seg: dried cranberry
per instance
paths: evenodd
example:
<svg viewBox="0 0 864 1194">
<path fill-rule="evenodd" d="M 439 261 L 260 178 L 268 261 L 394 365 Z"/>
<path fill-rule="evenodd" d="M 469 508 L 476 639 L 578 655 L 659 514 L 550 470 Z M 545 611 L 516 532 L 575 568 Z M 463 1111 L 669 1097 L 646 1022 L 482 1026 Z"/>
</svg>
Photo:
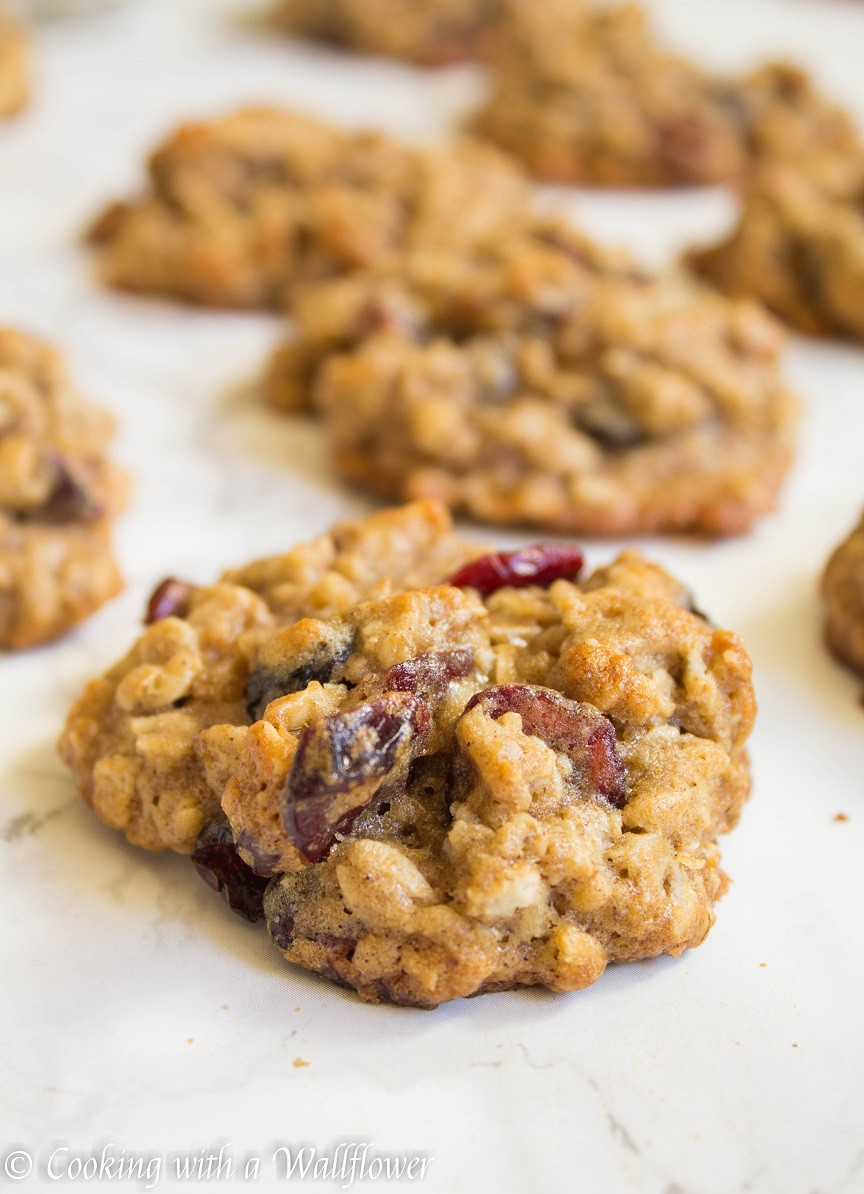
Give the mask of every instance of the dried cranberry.
<svg viewBox="0 0 864 1194">
<path fill-rule="evenodd" d="M 566 753 L 597 793 L 614 806 L 620 808 L 627 802 L 624 773 L 617 751 L 615 730 L 611 722 L 592 706 L 571 700 L 552 690 L 536 686 L 509 684 L 486 689 L 474 695 L 466 706 L 466 712 L 480 704 L 492 719 L 497 719 L 509 712 L 519 713 L 524 733 L 540 738 L 555 751 Z"/>
<path fill-rule="evenodd" d="M 358 340 L 376 334 L 392 333 L 409 336 L 419 331 L 419 321 L 417 312 L 411 309 L 404 300 L 400 302 L 383 296 L 378 299 L 372 299 L 363 305 L 356 317 L 356 332 Z"/>
<path fill-rule="evenodd" d="M 302 691 L 312 682 L 326 683 L 348 658 L 354 647 L 354 631 L 336 631 L 330 641 L 322 641 L 308 654 L 300 658 L 293 658 L 276 666 L 265 663 L 259 664 L 248 679 L 246 691 L 246 705 L 248 714 L 253 721 L 259 720 L 267 707 L 272 701 L 289 694 Z"/>
<path fill-rule="evenodd" d="M 290 948 L 294 939 L 295 920 L 291 914 L 279 917 L 269 918 L 267 927 L 273 941 L 279 949 L 284 951 Z"/>
<path fill-rule="evenodd" d="M 158 585 L 149 598 L 144 623 L 149 625 L 168 617 L 184 617 L 188 613 L 190 601 L 195 585 L 175 578 L 167 578 Z"/>
<path fill-rule="evenodd" d="M 102 507 L 93 499 L 84 486 L 73 474 L 69 466 L 62 457 L 58 456 L 52 460 L 56 478 L 51 490 L 43 504 L 29 514 L 29 518 L 35 521 L 63 524 L 94 521 L 103 515 Z"/>
<path fill-rule="evenodd" d="M 448 66 L 472 60 L 479 56 L 485 35 L 489 32 L 491 22 L 479 19 L 475 21 L 441 21 L 429 43 L 429 63 L 435 66 Z"/>
<path fill-rule="evenodd" d="M 318 861 L 327 854 L 337 834 L 347 832 L 358 815 L 385 783 L 392 783 L 406 776 L 410 762 L 428 732 L 430 721 L 429 707 L 421 697 L 410 693 L 393 692 L 341 714 L 324 719 L 306 728 L 301 735 L 292 766 L 281 795 L 282 820 L 291 839 L 309 861 Z"/>
<path fill-rule="evenodd" d="M 381 692 L 393 691 L 418 693 L 428 699 L 443 695 L 451 681 L 469 675 L 474 665 L 474 653 L 469 647 L 448 652 L 430 653 L 395 665 L 377 677 L 375 685 Z"/>
<path fill-rule="evenodd" d="M 229 824 L 224 821 L 212 821 L 205 826 L 198 838 L 192 860 L 201 876 L 214 890 L 222 892 L 230 908 L 252 923 L 264 916 L 263 898 L 269 879 L 255 874 L 240 856 L 234 842 Z"/>
<path fill-rule="evenodd" d="M 473 587 L 485 597 L 505 586 L 522 587 L 534 585 L 546 588 L 558 579 L 576 580 L 585 561 L 579 549 L 557 544 L 539 544 L 510 552 L 489 554 L 472 561 L 450 577 L 447 583 L 459 587 Z"/>
<path fill-rule="evenodd" d="M 657 144 L 660 158 L 675 177 L 686 180 L 704 181 L 706 176 L 717 172 L 712 157 L 716 152 L 716 136 L 708 125 L 693 114 L 686 114 L 660 125 L 657 131 Z"/>
</svg>

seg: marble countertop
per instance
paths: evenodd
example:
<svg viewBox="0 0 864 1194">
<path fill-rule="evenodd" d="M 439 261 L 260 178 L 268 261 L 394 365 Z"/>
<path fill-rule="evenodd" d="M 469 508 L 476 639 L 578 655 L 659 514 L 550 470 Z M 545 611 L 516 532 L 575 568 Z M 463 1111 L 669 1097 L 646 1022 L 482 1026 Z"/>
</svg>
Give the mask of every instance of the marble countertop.
<svg viewBox="0 0 864 1194">
<path fill-rule="evenodd" d="M 615 1194 L 847 1194 L 864 1190 L 864 1045 L 861 869 L 864 844 L 864 717 L 857 685 L 821 647 L 816 577 L 864 499 L 864 350 L 796 339 L 788 373 L 807 404 L 801 454 L 780 512 L 745 540 L 715 546 L 652 539 L 646 549 L 684 578 L 717 620 L 741 632 L 754 657 L 761 713 L 753 744 L 755 795 L 723 855 L 734 882 L 706 945 L 682 957 L 614 968 L 580 995 L 500 994 L 423 1013 L 369 1006 L 283 963 L 262 932 L 232 916 L 179 857 L 152 857 L 128 847 L 82 806 L 52 747 L 71 699 L 130 643 L 148 589 L 171 571 L 206 581 L 224 566 L 280 549 L 372 504 L 331 480 L 316 429 L 281 419 L 257 404 L 254 379 L 281 326 L 277 318 L 185 310 L 99 291 L 75 238 L 101 202 L 136 185 L 145 151 L 179 119 L 257 100 L 286 102 L 352 125 L 376 125 L 413 138 L 434 137 L 483 85 L 470 68 L 437 74 L 291 46 L 238 19 L 243 0 L 138 0 L 91 18 L 43 27 L 38 45 L 36 102 L 26 116 L 0 127 L 0 319 L 52 337 L 65 349 L 82 388 L 119 416 L 118 454 L 136 474 L 136 498 L 118 533 L 128 591 L 63 643 L 0 660 L 0 1024 L 0 1164 L 13 1151 L 9 1184 L 25 1191 L 87 1185 L 86 1158 L 108 1156 L 100 1187 L 174 1189 L 174 1158 L 222 1157 L 221 1186 L 273 1190 L 284 1184 L 277 1147 L 315 1146 L 321 1155 L 363 1140 L 380 1153 L 428 1159 L 402 1186 L 444 1192 Z M 857 0 L 656 0 L 657 17 L 676 42 L 731 67 L 781 52 L 797 53 L 864 120 L 864 6 Z M 731 198 L 721 193 L 572 196 L 587 227 L 659 261 L 686 240 L 719 231 L 734 214 Z M 305 1184 L 337 1190 L 345 1181 L 308 1173 Z M 591 544 L 590 561 L 609 559 L 614 543 Z M 111 1159 L 150 1166 L 131 1180 Z"/>
</svg>

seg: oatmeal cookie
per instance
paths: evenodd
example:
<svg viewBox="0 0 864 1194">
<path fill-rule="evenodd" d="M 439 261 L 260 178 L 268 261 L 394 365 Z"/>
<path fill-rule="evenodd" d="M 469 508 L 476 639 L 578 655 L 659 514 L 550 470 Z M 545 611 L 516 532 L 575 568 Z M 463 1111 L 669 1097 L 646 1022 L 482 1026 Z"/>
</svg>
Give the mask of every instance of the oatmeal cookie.
<svg viewBox="0 0 864 1194">
<path fill-rule="evenodd" d="M 839 660 L 864 675 L 864 515 L 853 531 L 831 556 L 822 580 L 822 592 L 826 613 L 826 637 L 829 648 Z"/>
<path fill-rule="evenodd" d="M 785 63 L 770 64 L 739 80 L 715 77 L 658 44 L 640 7 L 599 8 L 563 0 L 546 0 L 541 4 L 515 4 L 511 18 L 502 25 L 493 56 L 493 94 L 474 119 L 477 129 L 523 159 L 538 176 L 552 181 L 627 186 L 710 184 L 740 178 L 755 160 L 778 157 L 789 160 L 848 149 L 857 137 L 847 115 L 818 94 L 802 71 Z"/>
<path fill-rule="evenodd" d="M 44 342 L 10 329 L 0 329 L 0 648 L 24 648 L 55 638 L 87 617 L 123 587 L 111 547 L 110 521 L 126 501 L 128 478 L 108 461 L 105 450 L 114 430 L 110 416 L 83 401 L 71 383 L 59 354 Z"/>
<path fill-rule="evenodd" d="M 290 32 L 332 43 L 354 51 L 395 57 L 426 65 L 444 65 L 478 57 L 489 33 L 504 12 L 505 0 L 400 0 L 281 0 L 274 14 L 275 21 Z"/>
<path fill-rule="evenodd" d="M 727 240 L 713 247 L 692 252 L 687 259 L 692 268 L 729 294 L 755 296 L 791 325 L 807 333 L 864 339 L 864 151 L 848 158 L 843 169 L 817 173 L 781 166 L 766 167 L 755 176 L 747 191 L 740 221 Z"/>
<path fill-rule="evenodd" d="M 19 26 L 6 16 L 0 6 L 0 117 L 15 114 L 25 106 L 29 93 L 29 70 L 27 37 Z"/>
<path fill-rule="evenodd" d="M 598 279 L 617 278 L 640 282 L 646 277 L 628 253 L 598 245 L 564 219 L 528 211 L 506 239 L 473 248 L 456 256 L 446 251 L 402 253 L 388 265 L 297 288 L 289 311 L 295 329 L 273 353 L 263 379 L 263 392 L 270 405 L 287 412 L 320 413 L 315 381 L 320 368 L 333 353 L 353 350 L 374 334 L 399 334 L 425 339 L 433 327 L 453 327 L 466 332 L 506 330 L 517 327 L 524 314 L 522 303 L 531 294 L 548 307 L 561 306 L 567 294 L 580 295 Z"/>
<path fill-rule="evenodd" d="M 260 645 L 257 664 L 258 720 L 246 730 L 215 726 L 203 736 L 229 778 L 221 799 L 228 822 L 209 827 L 194 858 L 239 909 L 254 916 L 261 898 L 271 936 L 288 960 L 356 989 L 365 1000 L 430 1007 L 458 997 L 534 984 L 565 992 L 593 984 L 608 963 L 680 952 L 701 943 L 714 921 L 714 904 L 726 886 L 715 837 L 735 825 L 750 786 L 745 745 L 755 712 L 748 656 L 734 634 L 708 626 L 681 585 L 633 551 L 580 582 L 578 552 L 542 548 L 474 560 L 439 586 L 366 600 L 333 618 L 303 619 Z"/>
<path fill-rule="evenodd" d="M 93 227 L 90 238 L 98 250 L 102 277 L 108 285 L 218 307 L 283 308 L 297 283 L 379 263 L 401 250 L 448 248 L 455 252 L 501 238 L 528 205 L 527 183 L 512 164 L 492 148 L 466 141 L 435 150 L 413 149 L 375 133 L 345 133 L 309 117 L 270 108 L 244 109 L 219 120 L 181 127 L 150 159 L 150 189 L 139 199 L 110 206 Z"/>
<path fill-rule="evenodd" d="M 272 399 L 284 406 L 299 408 L 308 394 L 324 421 L 340 473 L 386 496 L 433 498 L 486 522 L 534 525 L 587 534 L 624 534 L 685 530 L 711 535 L 741 534 L 774 505 L 792 457 L 797 406 L 777 370 L 783 335 L 756 304 L 724 299 L 675 275 L 652 277 L 572 239 L 565 246 L 535 237 L 511 241 L 481 259 L 414 261 L 391 274 L 361 275 L 306 292 L 297 310 L 302 328 L 312 330 L 277 355 L 268 380 Z"/>
<path fill-rule="evenodd" d="M 123 830 L 131 843 L 153 850 L 168 849 L 190 853 L 204 824 L 218 809 L 224 779 L 218 760 L 202 743 L 203 732 L 220 724 L 228 735 L 241 733 L 265 693 L 249 690 L 260 641 L 302 617 L 332 618 L 366 597 L 437 582 L 479 551 L 453 534 L 445 514 L 429 504 L 419 503 L 342 526 L 283 555 L 265 559 L 225 573 L 216 585 L 196 586 L 172 579 L 157 588 L 148 608 L 148 628 L 124 659 L 88 686 L 70 713 L 60 744 L 60 753 L 74 771 L 81 794 L 107 824 Z"/>
<path fill-rule="evenodd" d="M 726 883 L 715 838 L 735 825 L 750 788 L 746 744 L 755 713 L 749 658 L 735 635 L 709 625 L 682 584 L 632 550 L 582 580 L 582 554 L 570 545 L 540 545 L 492 555 L 457 538 L 443 509 L 417 503 L 345 525 L 294 551 L 230 573 L 210 589 L 166 581 L 150 601 L 152 624 L 124 661 L 89 686 L 70 715 L 60 748 L 98 815 L 144 847 L 191 851 L 199 871 L 251 921 L 265 915 L 273 939 L 289 960 L 357 990 L 364 999 L 430 1007 L 456 997 L 526 985 L 573 991 L 595 981 L 609 962 L 678 953 L 703 941 Z"/>
</svg>

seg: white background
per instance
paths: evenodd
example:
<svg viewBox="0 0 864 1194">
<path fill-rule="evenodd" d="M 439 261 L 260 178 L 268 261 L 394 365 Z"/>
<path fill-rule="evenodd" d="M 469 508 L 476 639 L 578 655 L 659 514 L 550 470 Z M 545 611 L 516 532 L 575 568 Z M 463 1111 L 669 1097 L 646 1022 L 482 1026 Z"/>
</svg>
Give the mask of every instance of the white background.
<svg viewBox="0 0 864 1194">
<path fill-rule="evenodd" d="M 801 452 L 780 512 L 744 540 L 715 546 L 656 539 L 645 548 L 689 582 L 703 608 L 742 634 L 754 657 L 761 714 L 753 744 L 755 795 L 723 853 L 734 883 L 707 944 L 686 956 L 611 969 L 593 989 L 570 996 L 502 993 L 424 1013 L 371 1006 L 285 965 L 262 931 L 231 916 L 182 859 L 136 853 L 83 808 L 52 748 L 66 710 L 85 682 L 131 643 L 148 589 L 168 572 L 206 581 L 230 564 L 282 549 L 372 504 L 330 479 L 318 431 L 260 408 L 253 382 L 281 321 L 267 316 L 206 313 L 112 295 L 95 288 L 77 235 L 102 202 L 138 185 L 144 153 L 182 117 L 212 114 L 247 101 L 282 101 L 350 125 L 376 125 L 410 137 L 435 137 L 479 92 L 483 82 L 471 68 L 436 74 L 294 46 L 236 19 L 243 0 L 138 0 L 103 16 L 45 27 L 36 53 L 36 103 L 24 117 L 0 127 L 0 319 L 56 339 L 85 390 L 120 418 L 118 455 L 136 473 L 135 503 L 119 527 L 119 547 L 129 584 L 127 593 L 61 644 L 0 660 L 0 1035 L 0 1152 L 27 1146 L 42 1164 L 55 1146 L 85 1155 L 106 1145 L 166 1157 L 229 1145 L 235 1160 L 260 1153 L 271 1190 L 274 1141 L 330 1148 L 339 1140 L 370 1139 L 379 1149 L 432 1155 L 424 1190 L 632 1194 L 835 1194 L 864 1190 L 862 892 L 864 717 L 857 683 L 822 650 L 816 584 L 823 562 L 864 503 L 864 350 L 832 343 L 793 342 L 787 372 L 806 403 Z M 782 51 L 796 54 L 864 121 L 864 4 L 859 0 L 662 0 L 656 14 L 671 39 L 713 63 L 738 69 Z M 716 234 L 733 216 L 731 197 L 718 193 L 573 196 L 586 226 L 658 262 L 691 238 Z M 18 1189 L 67 1188 L 34 1172 Z M 608 560 L 615 544 L 595 543 L 589 559 Z"/>
</svg>

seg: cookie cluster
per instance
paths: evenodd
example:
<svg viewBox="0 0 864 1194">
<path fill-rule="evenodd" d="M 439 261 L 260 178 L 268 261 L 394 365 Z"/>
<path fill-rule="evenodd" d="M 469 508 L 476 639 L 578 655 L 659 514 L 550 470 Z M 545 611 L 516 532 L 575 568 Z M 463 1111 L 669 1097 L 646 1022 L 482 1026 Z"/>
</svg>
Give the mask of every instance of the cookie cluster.
<svg viewBox="0 0 864 1194">
<path fill-rule="evenodd" d="M 773 315 L 812 333 L 864 336 L 864 146 L 851 120 L 792 63 L 767 63 L 740 77 L 713 74 L 662 44 L 637 6 L 603 7 L 570 0 L 278 0 L 272 27 L 348 49 L 434 66 L 476 60 L 490 84 L 465 133 L 435 147 L 413 147 L 373 131 L 345 132 L 310 116 L 261 105 L 181 126 L 153 151 L 140 193 L 110 205 L 91 223 L 88 242 L 104 285 L 206 307 L 280 312 L 291 318 L 261 385 L 273 410 L 316 419 L 338 476 L 402 505 L 344 525 L 283 554 L 227 571 L 211 586 L 169 577 L 151 595 L 143 632 L 122 660 L 87 685 L 68 717 L 59 748 L 93 812 L 136 846 L 185 854 L 238 914 L 261 921 L 287 960 L 356 990 L 364 1000 L 427 1007 L 477 993 L 535 985 L 568 992 L 593 984 L 609 963 L 680 953 L 705 939 L 726 886 L 717 839 L 735 826 L 750 789 L 747 743 L 756 713 L 749 657 L 736 635 L 709 622 L 680 582 L 633 550 L 588 573 L 579 547 L 556 541 L 503 553 L 460 537 L 452 512 L 489 524 L 604 536 L 686 532 L 710 538 L 744 534 L 776 507 L 794 455 L 799 408 L 783 377 L 784 332 Z M 54 348 L 25 334 L 0 329 L 0 648 L 25 648 L 61 635 L 114 595 L 121 584 L 111 545 L 112 521 L 124 504 L 128 480 L 109 460 L 112 421 L 77 395 Z M 742 190 L 741 221 L 727 240 L 659 273 L 589 239 L 540 197 L 530 175 L 549 182 L 636 187 L 728 183 Z M 824 578 L 828 641 L 836 655 L 864 673 L 864 525 L 835 553 Z M 26 96 L 26 44 L 18 29 L 0 16 L 0 116 L 19 110 Z"/>
</svg>

